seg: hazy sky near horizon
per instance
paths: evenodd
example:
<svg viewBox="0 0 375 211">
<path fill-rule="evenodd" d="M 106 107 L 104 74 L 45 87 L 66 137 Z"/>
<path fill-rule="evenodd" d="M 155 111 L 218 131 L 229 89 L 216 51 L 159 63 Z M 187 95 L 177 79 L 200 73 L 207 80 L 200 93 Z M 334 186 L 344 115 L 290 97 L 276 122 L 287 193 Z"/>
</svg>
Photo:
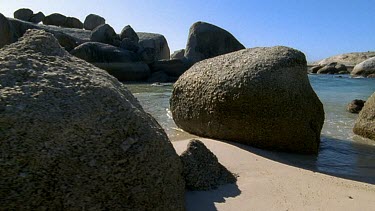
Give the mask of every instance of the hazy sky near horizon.
<svg viewBox="0 0 375 211">
<path fill-rule="evenodd" d="M 211 23 L 225 29 L 230 32 L 243 44 L 248 48 L 262 46 L 286 45 L 302 51 L 306 54 L 308 61 L 316 61 L 334 55 L 343 53 L 365 51 L 375 51 L 375 0 L 244 0 L 191 0 L 187 1 L 179 0 L 62 0 L 58 1 L 52 0 L 0 0 L 0 12 L 9 17 L 13 17 L 13 12 L 20 8 L 29 8 L 36 12 L 41 11 L 46 15 L 57 12 L 68 16 L 77 17 L 83 22 L 86 16 L 91 13 L 102 15 L 118 34 L 124 26 L 130 25 L 138 32 L 150 32 L 163 34 L 166 38 L 172 53 L 175 50 L 185 48 L 190 26 L 195 22 L 200 21 Z"/>
</svg>

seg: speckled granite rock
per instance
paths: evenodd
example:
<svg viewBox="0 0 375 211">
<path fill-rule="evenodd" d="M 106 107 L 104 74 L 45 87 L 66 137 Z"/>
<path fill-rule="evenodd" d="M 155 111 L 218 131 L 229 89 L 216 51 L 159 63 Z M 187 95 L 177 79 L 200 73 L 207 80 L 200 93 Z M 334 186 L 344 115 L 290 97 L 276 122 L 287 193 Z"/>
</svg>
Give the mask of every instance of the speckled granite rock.
<svg viewBox="0 0 375 211">
<path fill-rule="evenodd" d="M 144 112 L 139 103 L 121 83 L 104 71 L 84 61 L 72 56 L 60 47 L 56 39 L 50 34 L 41 30 L 29 30 L 20 41 L 7 46 L 0 50 L 0 150 L 1 154 L 0 171 L 0 210 L 174 210 L 184 210 L 184 181 L 181 175 L 182 169 L 180 160 L 163 130 L 151 116 Z"/>
<path fill-rule="evenodd" d="M 317 153 L 320 141 L 320 134 L 324 119 L 324 113 L 323 106 L 310 84 L 307 75 L 306 59 L 302 52 L 287 47 L 277 46 L 278 47 L 246 49 L 205 60 L 195 64 L 181 76 L 175 84 L 170 102 L 171 111 L 176 125 L 186 131 L 201 136 L 234 141 L 263 148 L 303 153 Z"/>
<path fill-rule="evenodd" d="M 201 141 L 197 140 L 190 140 L 187 150 L 183 152 L 180 156 L 183 166 L 183 175 L 185 179 L 186 184 L 186 188 L 190 190 L 207 190 L 214 189 L 221 185 L 232 183 L 236 182 L 236 177 L 222 165 L 219 162 L 217 158 Z"/>
<path fill-rule="evenodd" d="M 353 129 L 353 132 L 358 135 L 371 139 L 375 141 L 375 91 L 369 98 L 364 105 L 364 106 L 360 112 Z"/>
</svg>

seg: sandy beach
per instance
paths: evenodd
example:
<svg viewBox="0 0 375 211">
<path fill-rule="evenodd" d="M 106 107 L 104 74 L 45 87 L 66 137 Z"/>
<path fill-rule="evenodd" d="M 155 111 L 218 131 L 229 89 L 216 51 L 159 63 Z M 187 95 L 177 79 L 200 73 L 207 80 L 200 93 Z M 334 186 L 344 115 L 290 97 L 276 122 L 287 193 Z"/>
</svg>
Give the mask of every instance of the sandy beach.
<svg viewBox="0 0 375 211">
<path fill-rule="evenodd" d="M 236 184 L 231 184 L 222 186 L 215 190 L 209 191 L 187 191 L 186 196 L 187 210 L 234 210 L 238 211 L 243 210 L 362 210 L 375 210 L 375 185 L 371 184 L 332 176 L 297 167 L 280 162 L 275 159 L 274 152 L 256 149 L 251 147 L 227 142 L 223 142 L 210 139 L 199 138 L 218 158 L 220 162 L 232 172 L 239 176 Z M 179 155 L 185 150 L 189 140 L 171 142 Z"/>
</svg>

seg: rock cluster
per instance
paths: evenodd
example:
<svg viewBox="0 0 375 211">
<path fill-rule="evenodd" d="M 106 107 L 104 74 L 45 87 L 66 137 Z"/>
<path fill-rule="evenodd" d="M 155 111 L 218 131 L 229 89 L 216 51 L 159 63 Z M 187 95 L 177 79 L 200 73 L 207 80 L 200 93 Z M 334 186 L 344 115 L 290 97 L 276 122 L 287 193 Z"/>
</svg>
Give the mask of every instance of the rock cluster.
<svg viewBox="0 0 375 211">
<path fill-rule="evenodd" d="M 327 64 L 324 66 L 317 65 L 317 66 L 312 67 L 309 72 L 311 73 L 324 74 L 347 74 L 349 73 L 346 66 L 342 64 L 338 64 L 337 62 L 332 62 L 328 64 Z"/>
<path fill-rule="evenodd" d="M 39 30 L 29 30 L 18 42 L 5 46 L 0 51 L 0 130 L 1 138 L 0 149 L 2 153 L 0 165 L 0 210 L 146 210 L 184 210 L 184 195 L 185 187 L 180 160 L 164 131 L 151 116 L 144 111 L 134 96 L 117 80 L 105 71 L 71 55 L 62 49 L 52 34 Z"/>
<path fill-rule="evenodd" d="M 219 162 L 217 158 L 201 141 L 197 140 L 191 140 L 188 145 L 187 150 L 183 152 L 180 156 L 182 162 L 183 168 L 183 175 L 185 179 L 186 188 L 190 190 L 208 190 L 217 188 L 218 186 L 230 183 L 236 183 L 236 177 L 221 164 Z"/>
<path fill-rule="evenodd" d="M 34 13 L 31 9 L 25 8 L 21 8 L 14 12 L 14 18 L 25 21 L 31 22 L 36 24 L 41 22 L 44 20 L 45 16 L 42 12 L 39 12 L 35 14 Z"/>
<path fill-rule="evenodd" d="M 306 60 L 304 54 L 288 47 L 278 46 L 270 48 L 259 48 L 247 49 L 204 60 L 195 64 L 180 77 L 174 85 L 170 103 L 172 115 L 177 126 L 190 133 L 205 137 L 229 140 L 268 149 L 279 150 L 302 153 L 317 153 L 320 141 L 320 134 L 324 119 L 324 112 L 322 104 L 309 83 L 306 71 Z"/>
</svg>

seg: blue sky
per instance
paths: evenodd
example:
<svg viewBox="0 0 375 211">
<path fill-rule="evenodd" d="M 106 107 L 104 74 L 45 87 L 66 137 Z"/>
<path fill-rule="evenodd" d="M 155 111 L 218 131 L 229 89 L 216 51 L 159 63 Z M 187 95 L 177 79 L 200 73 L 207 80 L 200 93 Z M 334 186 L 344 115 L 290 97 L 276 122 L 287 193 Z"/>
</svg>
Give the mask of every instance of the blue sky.
<svg viewBox="0 0 375 211">
<path fill-rule="evenodd" d="M 292 47 L 304 52 L 309 61 L 315 61 L 333 55 L 350 52 L 367 51 L 375 51 L 375 0 L 258 0 L 216 0 L 131 0 L 48 0 L 0 0 L 0 12 L 9 17 L 13 17 L 13 12 L 19 8 L 29 8 L 36 12 L 41 11 L 46 15 L 56 12 L 79 18 L 83 22 L 87 14 L 94 13 L 103 16 L 110 25 L 119 33 L 125 25 L 131 25 L 136 31 L 151 32 L 163 34 L 167 39 L 172 52 L 175 50 L 185 48 L 188 34 L 189 27 L 196 21 L 205 21 L 223 28 L 230 32 L 242 43 L 247 47 L 283 45 Z"/>
</svg>

